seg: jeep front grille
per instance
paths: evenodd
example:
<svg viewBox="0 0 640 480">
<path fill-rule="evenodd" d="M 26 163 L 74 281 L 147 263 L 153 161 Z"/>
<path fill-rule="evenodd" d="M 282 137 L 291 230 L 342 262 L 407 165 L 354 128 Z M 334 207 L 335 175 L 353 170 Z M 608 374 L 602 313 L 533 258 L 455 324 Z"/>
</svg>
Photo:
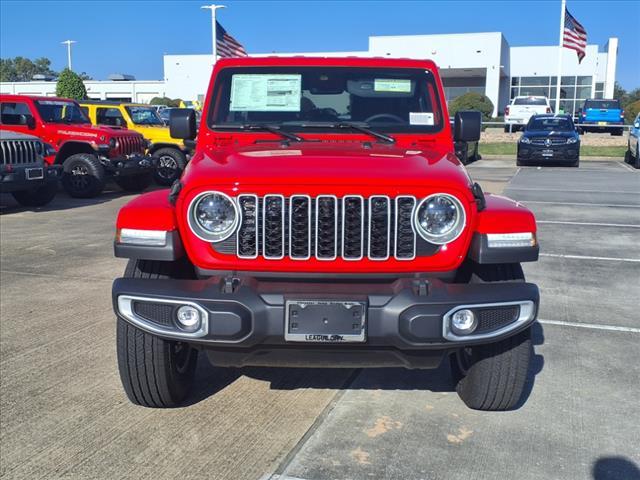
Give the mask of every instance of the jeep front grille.
<svg viewBox="0 0 640 480">
<path fill-rule="evenodd" d="M 1 154 L 0 164 L 5 165 L 29 164 L 37 162 L 39 159 L 39 152 L 42 152 L 42 145 L 40 142 L 33 140 L 2 140 L 0 143 L 0 156 Z"/>
<path fill-rule="evenodd" d="M 412 260 L 416 255 L 416 235 L 413 225 L 413 215 L 417 200 L 411 196 L 400 196 L 393 199 L 387 196 L 375 195 L 367 199 L 357 195 L 348 195 L 340 198 L 330 195 L 320 195 L 314 198 L 304 195 L 285 197 L 281 195 L 267 195 L 260 197 L 253 195 L 241 195 L 237 198 L 241 219 L 235 239 L 235 253 L 239 258 L 252 259 L 261 256 L 267 259 L 277 260 L 286 257 L 296 260 L 316 259 L 330 261 L 340 257 L 345 260 L 360 260 L 366 258 L 373 260 L 386 260 L 393 257 L 399 260 Z M 214 246 L 218 251 L 233 252 L 221 246 Z"/>
<path fill-rule="evenodd" d="M 144 149 L 143 144 L 142 138 L 136 135 L 130 135 L 115 138 L 118 142 L 117 153 L 120 155 L 130 155 L 135 153 L 142 154 Z"/>
</svg>

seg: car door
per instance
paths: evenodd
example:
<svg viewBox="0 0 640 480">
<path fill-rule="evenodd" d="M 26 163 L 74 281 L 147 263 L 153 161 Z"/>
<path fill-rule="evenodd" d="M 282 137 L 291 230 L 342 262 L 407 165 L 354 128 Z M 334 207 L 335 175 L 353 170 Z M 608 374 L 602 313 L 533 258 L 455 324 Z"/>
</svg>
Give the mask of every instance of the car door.
<svg viewBox="0 0 640 480">
<path fill-rule="evenodd" d="M 4 129 L 31 135 L 34 135 L 36 126 L 35 118 L 27 102 L 15 101 L 3 101 L 0 104 L 0 123 Z"/>
<path fill-rule="evenodd" d="M 640 144 L 639 146 L 640 140 L 640 114 L 638 114 L 635 119 L 629 137 L 632 149 L 636 155 L 640 154 Z"/>
<path fill-rule="evenodd" d="M 119 109 L 112 107 L 97 107 L 96 112 L 96 124 L 114 127 L 126 127 L 127 124 Z"/>
</svg>

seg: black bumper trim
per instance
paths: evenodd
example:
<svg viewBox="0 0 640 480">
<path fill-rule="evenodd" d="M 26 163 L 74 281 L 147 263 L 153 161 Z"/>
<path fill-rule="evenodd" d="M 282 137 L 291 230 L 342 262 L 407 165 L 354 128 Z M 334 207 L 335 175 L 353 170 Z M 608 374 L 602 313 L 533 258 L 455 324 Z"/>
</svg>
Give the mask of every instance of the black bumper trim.
<svg viewBox="0 0 640 480">
<path fill-rule="evenodd" d="M 36 189 L 50 183 L 56 182 L 60 179 L 62 171 L 62 166 L 58 165 L 26 164 L 28 165 L 11 165 L 11 171 L 4 169 L 0 173 L 0 193 L 8 193 Z M 26 169 L 41 169 L 43 170 L 43 178 L 34 180 L 27 179 Z"/>
<path fill-rule="evenodd" d="M 537 261 L 539 256 L 539 247 L 537 244 L 533 247 L 511 247 L 489 248 L 487 235 L 475 233 L 472 240 L 471 246 L 468 253 L 468 258 L 480 264 L 492 264 L 515 263 L 530 262 Z"/>
<path fill-rule="evenodd" d="M 122 295 L 174 301 L 194 302 L 208 312 L 209 323 L 206 336 L 181 340 L 207 347 L 251 348 L 292 347 L 301 348 L 299 343 L 286 342 L 284 336 L 285 320 L 285 304 L 288 299 L 321 299 L 341 300 L 364 299 L 367 311 L 366 326 L 366 342 L 357 345 L 349 344 L 350 348 L 378 349 L 393 348 L 404 350 L 453 349 L 465 345 L 487 343 L 506 338 L 525 328 L 535 320 L 535 314 L 527 323 L 489 339 L 449 341 L 443 337 L 443 317 L 457 306 L 526 301 L 532 301 L 537 309 L 539 295 L 537 285 L 528 283 L 472 284 L 447 284 L 436 279 L 430 279 L 428 295 L 421 295 L 415 291 L 412 279 L 404 278 L 387 284 L 318 282 L 319 283 L 262 281 L 251 277 L 238 278 L 236 288 L 225 294 L 224 279 L 218 276 L 204 280 L 158 280 L 119 278 L 113 284 L 113 308 L 121 318 L 127 320 L 118 309 L 118 298 Z M 321 344 L 340 349 L 348 344 Z M 171 339 L 171 334 L 159 335 Z"/>
</svg>

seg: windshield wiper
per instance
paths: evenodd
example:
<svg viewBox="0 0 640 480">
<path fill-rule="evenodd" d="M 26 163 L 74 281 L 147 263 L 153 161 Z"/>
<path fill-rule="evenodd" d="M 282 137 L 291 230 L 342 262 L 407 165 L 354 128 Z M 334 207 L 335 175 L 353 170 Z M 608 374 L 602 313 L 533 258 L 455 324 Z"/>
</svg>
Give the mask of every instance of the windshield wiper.
<svg viewBox="0 0 640 480">
<path fill-rule="evenodd" d="M 258 131 L 262 130 L 270 132 L 276 134 L 293 141 L 298 142 L 302 142 L 305 140 L 303 138 L 295 134 L 282 130 L 277 126 L 261 124 L 245 124 L 240 127 L 245 130 Z"/>
<path fill-rule="evenodd" d="M 368 123 L 358 122 L 340 122 L 338 123 L 307 123 L 297 124 L 297 126 L 310 128 L 314 127 L 319 128 L 350 129 L 364 133 L 389 143 L 395 143 L 396 139 L 393 137 L 370 129 Z"/>
</svg>

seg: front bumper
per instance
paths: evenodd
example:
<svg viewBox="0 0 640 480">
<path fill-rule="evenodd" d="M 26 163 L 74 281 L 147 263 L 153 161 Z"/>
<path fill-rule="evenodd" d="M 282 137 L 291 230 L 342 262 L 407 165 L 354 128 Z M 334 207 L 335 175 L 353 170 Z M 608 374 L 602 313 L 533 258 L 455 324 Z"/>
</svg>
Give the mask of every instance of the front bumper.
<svg viewBox="0 0 640 480">
<path fill-rule="evenodd" d="M 213 277 L 203 280 L 158 280 L 119 278 L 113 283 L 113 306 L 118 316 L 145 331 L 163 338 L 184 341 L 204 348 L 217 365 L 238 366 L 252 365 L 275 366 L 294 365 L 336 367 L 375 366 L 401 366 L 417 368 L 432 368 L 438 365 L 443 355 L 463 346 L 493 342 L 510 336 L 526 328 L 535 321 L 539 300 L 538 286 L 528 283 L 473 284 L 448 284 L 436 279 L 417 281 L 410 278 L 403 278 L 390 282 L 319 282 L 259 280 L 253 277 L 240 277 L 232 280 L 221 277 Z M 287 302 L 304 300 L 361 302 L 365 308 L 364 342 L 342 343 L 330 336 L 331 340 L 321 339 L 322 335 L 311 335 L 313 342 L 295 342 L 285 340 Z M 491 320 L 481 320 L 476 331 L 467 336 L 457 336 L 451 332 L 449 317 L 462 307 L 476 310 Z M 200 311 L 205 321 L 196 333 L 183 332 L 175 323 L 175 311 L 181 305 L 192 305 Z M 505 317 L 507 309 L 515 314 Z"/>
<path fill-rule="evenodd" d="M 548 147 L 543 145 L 521 144 L 518 145 L 517 156 L 519 160 L 527 162 L 544 163 L 554 164 L 561 162 L 567 162 L 572 163 L 579 159 L 580 143 L 560 145 L 552 145 Z"/>
<path fill-rule="evenodd" d="M 100 157 L 101 162 L 110 173 L 117 176 L 131 176 L 151 172 L 155 167 L 156 161 L 151 155 L 134 154 L 111 158 L 105 157 Z"/>
<path fill-rule="evenodd" d="M 49 183 L 57 182 L 61 175 L 62 167 L 58 165 L 49 165 L 45 163 L 44 164 L 10 165 L 3 165 L 0 169 L 0 192 L 6 193 L 36 189 Z"/>
</svg>

